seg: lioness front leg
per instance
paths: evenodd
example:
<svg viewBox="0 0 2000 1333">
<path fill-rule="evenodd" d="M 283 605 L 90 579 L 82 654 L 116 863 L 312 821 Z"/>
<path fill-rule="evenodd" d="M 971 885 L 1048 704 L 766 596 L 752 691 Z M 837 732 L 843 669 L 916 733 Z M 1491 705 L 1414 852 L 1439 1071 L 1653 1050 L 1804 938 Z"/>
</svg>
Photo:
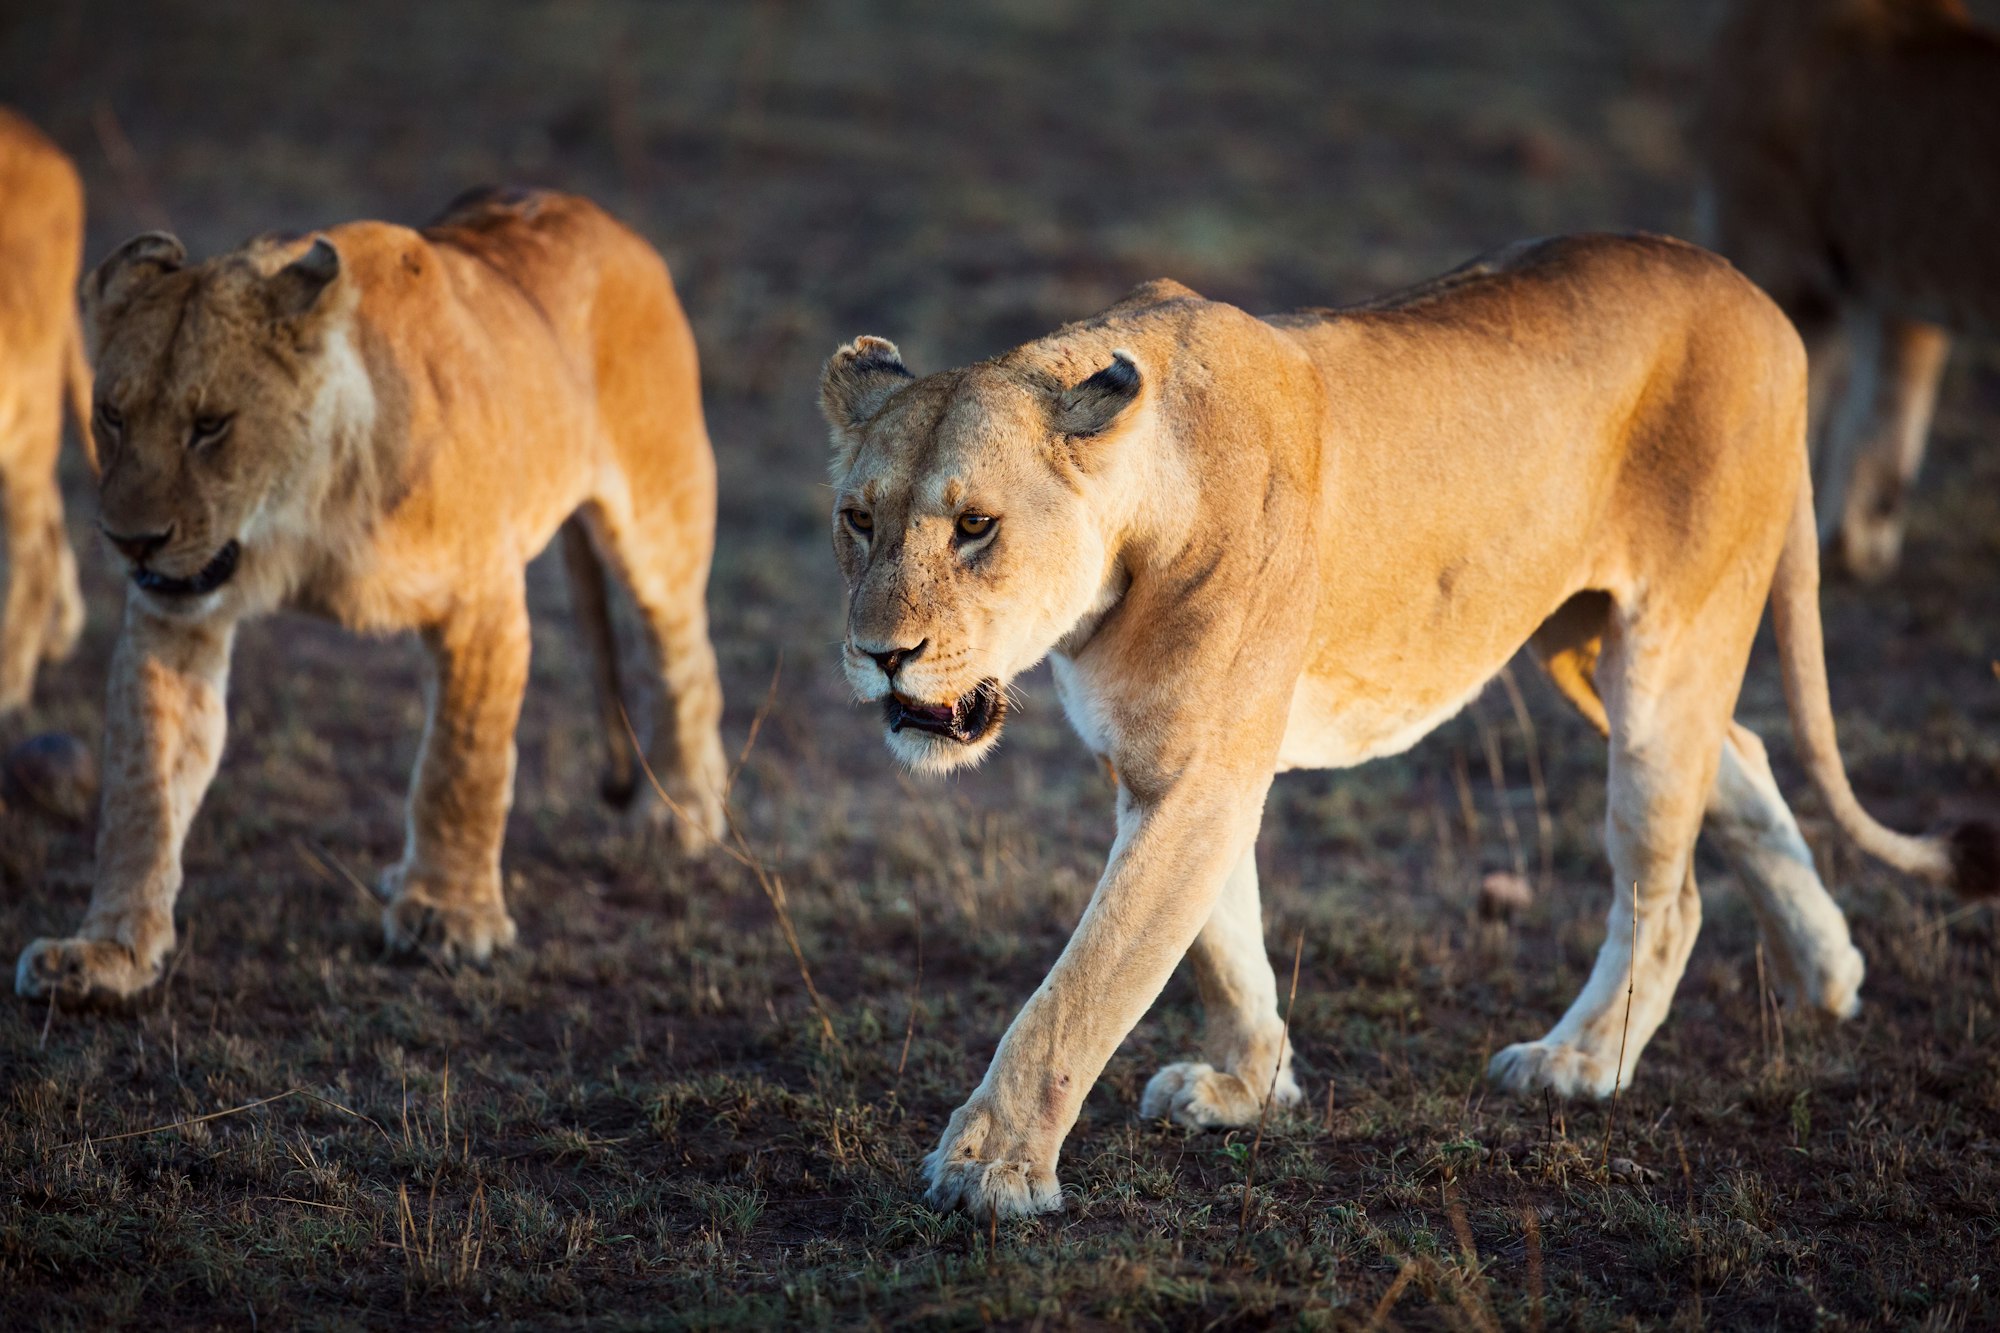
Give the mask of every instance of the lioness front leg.
<svg viewBox="0 0 2000 1333">
<path fill-rule="evenodd" d="M 964 1207 L 975 1215 L 1026 1216 L 1061 1207 L 1055 1160 L 1085 1096 L 1118 1044 L 1152 1003 L 1212 912 L 1230 870 L 1253 840 L 1264 787 L 1258 786 L 1225 803 L 1193 794 L 1200 781 L 1184 774 L 1166 797 L 1142 806 L 1121 789 L 1119 835 L 1097 890 L 1059 960 L 1009 1028 L 980 1086 L 951 1117 L 938 1147 L 923 1163 L 931 1202 L 939 1208 Z"/>
<path fill-rule="evenodd" d="M 1282 1106 L 1296 1103 L 1301 1095 L 1291 1070 L 1291 1053 L 1277 1005 L 1276 978 L 1265 948 L 1254 845 L 1244 852 L 1229 876 L 1211 914 L 1189 952 L 1203 1004 L 1205 1062 L 1180 1062 L 1163 1067 L 1148 1083 L 1140 1109 L 1147 1119 L 1167 1118 L 1197 1129 L 1256 1123 L 1268 1096 Z"/>
<path fill-rule="evenodd" d="M 515 733 L 528 670 L 529 628 L 522 584 L 516 583 L 467 605 L 424 633 L 434 672 L 429 715 L 410 798 L 405 856 L 383 879 L 385 944 L 394 951 L 430 950 L 446 964 L 487 962 L 495 949 L 512 945 L 517 931 L 503 904 L 500 866 L 505 820 L 511 804 L 515 761 Z"/>
<path fill-rule="evenodd" d="M 36 940 L 20 955 L 15 988 L 24 997 L 56 995 L 66 1000 L 127 996 L 153 983 L 175 938 L 172 909 L 182 882 L 181 852 L 189 824 L 216 770 L 226 731 L 225 698 L 233 624 L 161 620 L 147 611 L 132 594 L 110 671 L 95 889 L 84 921 L 76 937 Z"/>
</svg>

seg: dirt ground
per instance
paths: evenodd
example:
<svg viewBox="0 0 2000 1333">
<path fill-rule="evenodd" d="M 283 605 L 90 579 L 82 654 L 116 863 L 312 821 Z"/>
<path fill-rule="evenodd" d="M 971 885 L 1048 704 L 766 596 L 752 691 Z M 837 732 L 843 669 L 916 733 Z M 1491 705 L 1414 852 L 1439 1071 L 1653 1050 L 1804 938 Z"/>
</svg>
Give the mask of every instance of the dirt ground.
<svg viewBox="0 0 2000 1333">
<path fill-rule="evenodd" d="M 1065 1213 L 995 1228 L 920 1204 L 916 1167 L 1075 922 L 1110 844 L 1111 796 L 1037 673 L 998 757 L 943 785 L 900 777 L 835 672 L 840 619 L 814 392 L 820 359 L 862 331 L 893 337 L 920 372 L 995 352 L 1164 274 L 1255 310 L 1365 298 L 1520 236 L 1602 227 L 1687 231 L 1693 178 L 1680 123 L 1701 68 L 1706 8 L 1659 0 L 1435 0 L 1421 4 L 746 3 L 44 3 L 0 10 L 0 91 L 68 145 L 90 186 L 92 258 L 139 228 L 174 226 L 197 252 L 364 214 L 418 222 L 465 186 L 499 178 L 585 190 L 643 228 L 673 263 L 699 334 L 723 493 L 712 603 L 733 751 L 771 700 L 733 797 L 755 849 L 779 875 L 825 1025 L 757 877 L 725 859 L 684 866 L 630 838 L 598 803 L 587 682 L 554 561 L 534 568 L 535 655 L 505 872 L 524 947 L 486 974 L 383 963 L 376 909 L 353 885 L 396 857 L 421 716 L 418 649 L 280 617 L 241 634 L 228 755 L 191 836 L 171 976 L 129 1014 L 0 1003 L 0 1322 L 12 1327 L 887 1326 L 1980 1328 L 2000 1326 L 2000 932 L 1994 918 L 1866 865 L 1840 841 L 1790 758 L 1769 644 L 1754 660 L 1742 716 L 1763 732 L 1870 965 L 1862 1016 L 1831 1032 L 1769 1007 L 1747 907 L 1718 861 L 1701 865 L 1708 923 L 1671 1016 L 1616 1110 L 1516 1102 L 1484 1090 L 1484 1057 L 1547 1026 L 1578 989 L 1604 927 L 1603 747 L 1521 663 L 1531 734 L 1500 687 L 1409 755 L 1355 772 L 1281 778 L 1260 844 L 1271 948 L 1283 972 L 1304 940 L 1292 1027 L 1309 1096 L 1263 1134 L 1191 1134 L 1136 1118 L 1143 1080 L 1190 1049 L 1198 1012 L 1181 978 L 1115 1057 L 1064 1150 Z M 2000 360 L 1989 345 L 1954 359 L 1902 572 L 1884 586 L 1825 593 L 1843 747 L 1865 801 L 1904 827 L 2000 805 Z M 0 813 L 0 956 L 75 923 L 89 892 L 91 829 Z M 92 611 L 85 644 L 0 740 L 60 729 L 95 742 L 120 596 L 75 456 L 66 476 Z M 1480 876 L 1521 866 L 1538 889 L 1510 927 L 1474 915 Z"/>
</svg>

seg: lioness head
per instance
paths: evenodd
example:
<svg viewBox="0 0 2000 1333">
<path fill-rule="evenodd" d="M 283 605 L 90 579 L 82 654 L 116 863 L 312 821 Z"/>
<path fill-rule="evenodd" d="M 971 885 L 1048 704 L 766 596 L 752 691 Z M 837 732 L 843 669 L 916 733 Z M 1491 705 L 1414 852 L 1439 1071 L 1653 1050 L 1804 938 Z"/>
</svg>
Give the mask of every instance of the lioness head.
<svg viewBox="0 0 2000 1333">
<path fill-rule="evenodd" d="M 150 232 L 126 243 L 85 280 L 81 296 L 96 369 L 92 429 L 102 461 L 100 527 L 127 563 L 133 584 L 165 605 L 196 605 L 229 582 L 271 524 L 274 504 L 295 479 L 310 474 L 314 408 L 331 368 L 324 353 L 329 322 L 339 306 L 341 259 L 330 241 L 259 243 L 192 267 L 177 238 Z"/>
<path fill-rule="evenodd" d="M 843 655 L 845 673 L 861 701 L 881 703 L 890 750 L 910 768 L 937 773 L 976 762 L 995 746 L 1006 715 L 1009 685 L 1106 604 L 1114 586 L 1121 471 L 1116 458 L 1144 422 L 1145 382 L 1138 363 L 1128 351 L 1044 350 L 916 380 L 888 341 L 865 336 L 835 352 L 824 372 L 820 400 L 833 434 L 834 546 L 850 592 Z"/>
</svg>

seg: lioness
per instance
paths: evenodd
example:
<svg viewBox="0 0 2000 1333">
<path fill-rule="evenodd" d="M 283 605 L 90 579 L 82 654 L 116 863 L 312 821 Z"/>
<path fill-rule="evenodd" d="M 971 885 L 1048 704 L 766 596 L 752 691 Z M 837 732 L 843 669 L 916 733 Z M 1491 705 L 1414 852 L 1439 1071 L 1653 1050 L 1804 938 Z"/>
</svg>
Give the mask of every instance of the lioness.
<svg viewBox="0 0 2000 1333">
<path fill-rule="evenodd" d="M 1705 238 L 1776 297 L 1806 335 L 1812 373 L 1813 429 L 1823 444 L 1818 485 L 1821 535 L 1850 573 L 1877 578 L 1894 568 L 1902 546 L 1908 489 L 1919 470 L 1952 331 L 2000 331 L 2000 177 L 1994 150 L 2000 139 L 2000 35 L 1974 25 L 1959 0 L 1739 0 L 1718 32 L 1696 126 L 1706 181 L 1700 209 Z M 1840 372 L 1836 349 L 1844 326 L 1850 362 L 1839 407 L 1825 410 Z"/>
<path fill-rule="evenodd" d="M 6 525 L 8 581 L 4 610 L 0 610 L 0 715 L 28 703 L 39 663 L 68 656 L 81 632 L 85 617 L 56 474 L 65 392 L 78 411 L 78 432 L 85 433 L 91 385 L 76 314 L 75 289 L 83 242 L 84 201 L 81 183 L 69 159 L 25 119 L 0 107 L 0 517 Z"/>
<path fill-rule="evenodd" d="M 1993 830 L 1922 839 L 1887 831 L 1855 802 L 1834 743 L 1816 597 L 1818 562 L 1804 444 L 1806 366 L 1797 334 L 1774 304 L 1718 257 L 1664 238 L 1579 237 L 1525 245 L 1375 305 L 1256 318 L 1167 281 L 1144 285 L 1105 313 L 971 367 L 914 379 L 891 342 L 862 337 L 830 358 L 820 392 L 833 437 L 834 547 L 849 588 L 843 667 L 858 697 L 881 705 L 892 752 L 910 768 L 941 772 L 978 761 L 998 743 L 1011 679 L 1048 655 L 1068 718 L 1117 775 L 1118 830 L 1104 875 L 1067 948 L 1002 1039 L 991 1066 L 925 1163 L 933 1202 L 1016 1215 L 1058 1207 L 1057 1152 L 1093 1079 L 1187 953 L 1208 1023 L 1201 1059 L 1162 1068 L 1145 1089 L 1141 1113 L 1200 1127 L 1254 1122 L 1265 1098 L 1298 1099 L 1261 928 L 1253 844 L 1274 772 L 1349 765 L 1404 750 L 1461 708 L 1524 643 L 1610 743 L 1608 838 L 1615 890 L 1607 939 L 1585 990 L 1547 1036 L 1501 1050 L 1488 1072 L 1504 1088 L 1602 1097 L 1626 1079 L 1667 1010 L 1700 924 L 1691 853 L 1704 825 L 1734 860 L 1751 894 L 1782 983 L 1798 1003 L 1836 1017 L 1854 1013 L 1864 963 L 1773 780 L 1762 744 L 1731 717 L 1764 602 L 1771 601 L 1802 759 L 1842 828 L 1866 851 L 1909 872 L 1987 890 L 1995 879 Z"/>
<path fill-rule="evenodd" d="M 630 794 L 600 556 L 620 571 L 640 610 L 667 699 L 651 762 L 687 819 L 678 832 L 692 846 L 722 829 L 721 695 L 704 612 L 715 515 L 714 461 L 700 406 L 695 346 L 665 266 L 653 249 L 586 200 L 553 193 L 468 195 L 425 231 L 358 221 L 303 240 L 264 240 L 191 267 L 175 238 L 149 233 L 126 243 L 87 279 L 83 299 L 98 370 L 95 423 L 103 463 L 101 528 L 129 565 L 131 587 L 109 682 L 96 889 L 77 938 L 34 941 L 19 958 L 20 994 L 127 995 L 153 982 L 171 942 L 183 837 L 223 749 L 225 689 L 233 630 L 244 618 L 288 606 L 370 633 L 417 629 L 431 654 L 436 679 L 409 807 L 406 853 L 382 882 L 388 945 L 434 949 L 444 960 L 483 960 L 517 933 L 502 901 L 500 857 L 530 645 L 523 567 L 561 528 L 581 619 L 593 648 L 613 763 L 607 794 Z"/>
</svg>

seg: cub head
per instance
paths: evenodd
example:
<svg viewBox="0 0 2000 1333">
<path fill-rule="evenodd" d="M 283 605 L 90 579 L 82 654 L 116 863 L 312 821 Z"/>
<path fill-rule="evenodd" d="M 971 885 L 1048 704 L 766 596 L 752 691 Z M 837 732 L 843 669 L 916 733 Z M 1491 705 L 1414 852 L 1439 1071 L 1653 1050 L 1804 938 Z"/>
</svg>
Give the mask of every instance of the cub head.
<svg viewBox="0 0 2000 1333">
<path fill-rule="evenodd" d="M 126 562 L 132 583 L 162 605 L 194 607 L 226 585 L 272 527 L 289 485 L 310 473 L 316 409 L 327 378 L 340 372 L 327 352 L 335 319 L 348 305 L 338 252 L 324 236 L 304 242 L 259 241 L 235 253 L 190 266 L 177 238 L 150 232 L 127 242 L 84 280 L 81 295 L 96 370 L 92 430 L 101 460 L 100 529 Z"/>
<path fill-rule="evenodd" d="M 888 341 L 866 336 L 839 349 L 825 366 L 820 400 L 833 437 L 833 542 L 848 590 L 843 668 L 859 699 L 880 704 L 890 750 L 909 768 L 936 773 L 977 762 L 996 744 L 1007 713 L 1009 685 L 1108 603 L 1115 577 L 1124 473 L 1115 463 L 1146 419 L 1146 378 L 1132 355 L 1122 350 L 1056 351 L 1037 361 L 1013 357 L 917 380 Z"/>
</svg>

